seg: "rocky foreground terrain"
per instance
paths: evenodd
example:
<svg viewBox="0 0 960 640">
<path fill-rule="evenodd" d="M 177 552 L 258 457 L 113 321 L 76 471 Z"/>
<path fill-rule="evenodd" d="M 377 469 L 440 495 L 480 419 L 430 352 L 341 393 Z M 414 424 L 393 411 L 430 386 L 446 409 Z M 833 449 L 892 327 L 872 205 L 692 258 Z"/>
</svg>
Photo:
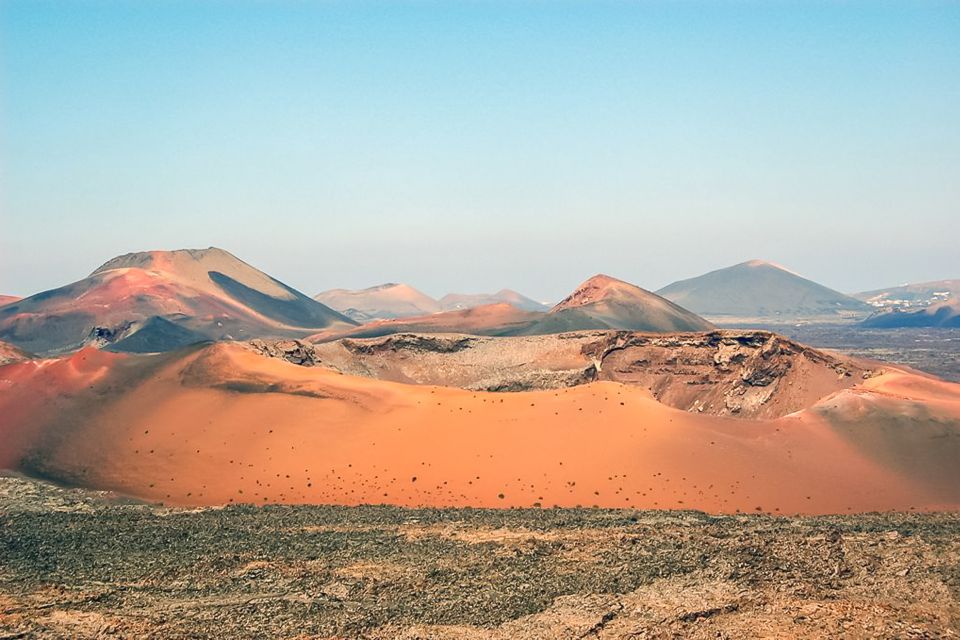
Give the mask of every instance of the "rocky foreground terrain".
<svg viewBox="0 0 960 640">
<path fill-rule="evenodd" d="M 251 507 L 181 510 L 131 503 L 107 494 L 65 489 L 17 477 L 0 477 L 0 638 L 253 638 L 768 638 L 777 637 L 950 638 L 960 633 L 960 514 L 875 514 L 842 517 L 788 518 L 761 516 L 712 517 L 701 513 L 612 510 L 415 510 L 386 507 Z"/>
</svg>

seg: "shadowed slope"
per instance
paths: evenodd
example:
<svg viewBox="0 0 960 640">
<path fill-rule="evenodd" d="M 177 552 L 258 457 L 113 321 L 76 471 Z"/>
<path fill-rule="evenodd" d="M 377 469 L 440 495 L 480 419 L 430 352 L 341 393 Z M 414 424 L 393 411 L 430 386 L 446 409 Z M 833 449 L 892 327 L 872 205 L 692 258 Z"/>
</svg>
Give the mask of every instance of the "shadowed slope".
<svg viewBox="0 0 960 640">
<path fill-rule="evenodd" d="M 170 351 L 194 344 L 210 340 L 201 333 L 193 331 L 159 316 L 152 316 L 144 322 L 131 325 L 131 330 L 102 346 L 112 351 L 136 353 L 152 353 Z"/>
</svg>

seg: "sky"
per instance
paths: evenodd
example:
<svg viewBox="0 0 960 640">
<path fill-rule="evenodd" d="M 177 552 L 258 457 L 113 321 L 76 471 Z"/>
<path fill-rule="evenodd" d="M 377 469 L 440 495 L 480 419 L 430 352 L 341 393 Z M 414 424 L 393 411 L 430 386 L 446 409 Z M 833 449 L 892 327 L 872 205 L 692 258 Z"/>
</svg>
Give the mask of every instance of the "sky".
<svg viewBox="0 0 960 640">
<path fill-rule="evenodd" d="M 768 259 L 845 292 L 960 276 L 960 2 L 530 2 L 88 1 L 1 0 L 0 5 L 0 293 L 25 295 L 76 281 L 116 254 L 149 249 L 221 247 L 306 293 L 401 281 L 434 295 L 514 288 L 543 301 L 557 300 L 594 273 L 605 272 L 650 289 L 752 258 Z"/>
</svg>

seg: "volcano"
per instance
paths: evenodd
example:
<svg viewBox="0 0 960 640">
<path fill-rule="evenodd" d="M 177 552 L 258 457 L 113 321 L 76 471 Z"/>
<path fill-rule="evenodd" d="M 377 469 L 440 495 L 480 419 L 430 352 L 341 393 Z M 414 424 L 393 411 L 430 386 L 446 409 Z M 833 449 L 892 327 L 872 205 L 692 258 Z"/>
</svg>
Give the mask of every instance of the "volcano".
<svg viewBox="0 0 960 640">
<path fill-rule="evenodd" d="M 675 282 L 656 292 L 662 296 L 715 322 L 762 321 L 791 321 L 809 319 L 837 320 L 846 317 L 865 316 L 871 308 L 863 302 L 800 276 L 779 265 L 760 260 L 752 260 L 692 278 Z"/>
<path fill-rule="evenodd" d="M 577 289 L 555 306 L 542 318 L 518 333 L 525 335 L 543 334 L 592 329 L 616 329 L 662 333 L 684 331 L 708 331 L 714 326 L 704 319 L 666 299 L 630 283 L 600 273 L 582 283 Z"/>
<path fill-rule="evenodd" d="M 42 355 L 70 351 L 91 343 L 96 346 L 118 345 L 136 334 L 140 337 L 130 342 L 138 350 L 162 351 L 204 340 L 250 338 L 260 336 L 303 336 L 334 325 L 353 326 L 354 321 L 296 291 L 223 250 L 210 248 L 201 250 L 154 251 L 127 254 L 108 261 L 83 280 L 0 307 L 0 338 L 31 352 Z"/>
</svg>

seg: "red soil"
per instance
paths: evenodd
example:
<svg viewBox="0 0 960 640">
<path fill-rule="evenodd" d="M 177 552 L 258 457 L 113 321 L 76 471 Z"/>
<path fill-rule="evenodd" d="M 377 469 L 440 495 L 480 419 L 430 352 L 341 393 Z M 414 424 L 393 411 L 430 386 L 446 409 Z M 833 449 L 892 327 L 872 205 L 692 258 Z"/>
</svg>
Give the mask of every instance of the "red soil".
<svg viewBox="0 0 960 640">
<path fill-rule="evenodd" d="M 237 345 L 220 344 L 173 355 L 126 357 L 86 350 L 62 360 L 12 364 L 0 370 L 0 465 L 92 487 L 111 489 L 148 499 L 183 505 L 213 505 L 234 502 L 268 502 L 499 507 L 542 505 L 699 509 L 714 512 L 835 513 L 852 511 L 960 509 L 960 387 L 896 370 L 826 399 L 811 409 L 781 419 L 746 421 L 685 412 L 662 405 L 640 388 L 605 381 L 562 390 L 515 393 L 482 393 L 442 387 L 414 386 L 348 376 L 259 356 Z"/>
</svg>

